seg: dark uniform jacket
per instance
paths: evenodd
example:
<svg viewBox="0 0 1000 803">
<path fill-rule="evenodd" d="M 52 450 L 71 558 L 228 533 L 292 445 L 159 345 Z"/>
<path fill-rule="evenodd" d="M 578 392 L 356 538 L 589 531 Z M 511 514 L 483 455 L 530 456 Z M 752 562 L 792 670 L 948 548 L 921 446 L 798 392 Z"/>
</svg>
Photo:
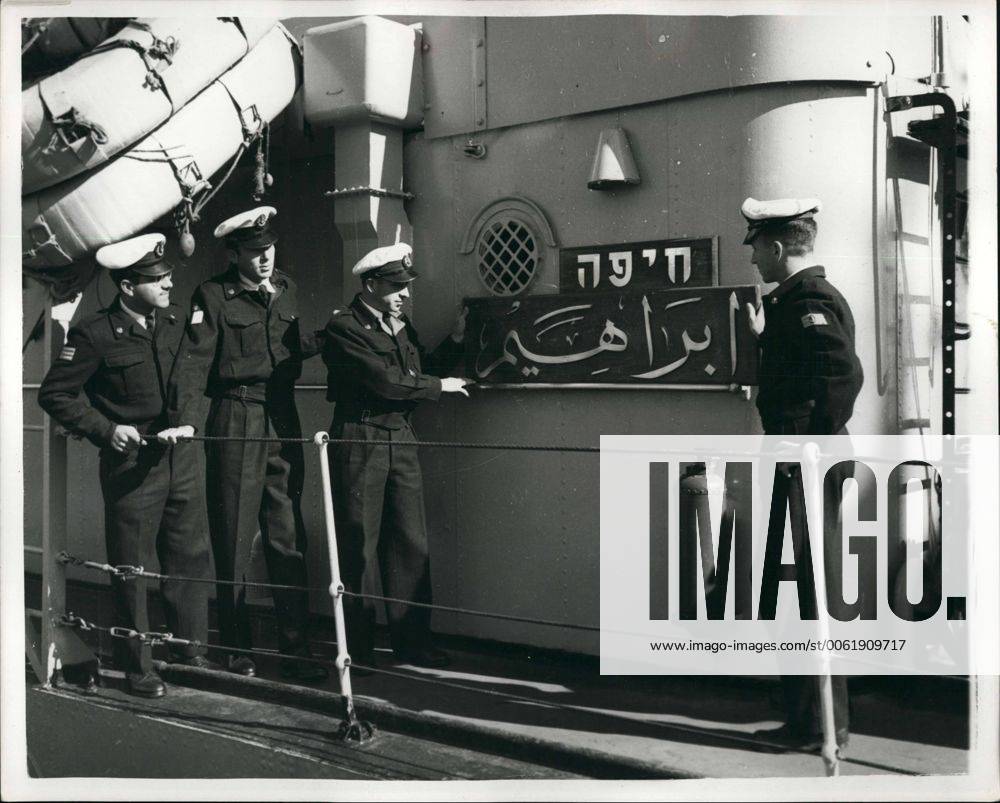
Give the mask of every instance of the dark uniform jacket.
<svg viewBox="0 0 1000 803">
<path fill-rule="evenodd" d="M 248 290 L 240 281 L 238 271 L 234 268 L 201 284 L 193 295 L 189 322 L 169 394 L 169 414 L 171 425 L 194 425 L 201 396 L 238 398 L 261 402 L 278 398 L 290 398 L 296 380 L 301 374 L 303 359 L 318 352 L 313 333 L 303 337 L 300 331 L 295 284 L 287 275 L 275 270 L 270 279 L 276 291 L 266 306 L 255 291 Z"/>
<path fill-rule="evenodd" d="M 322 355 L 328 370 L 327 400 L 337 403 L 333 420 L 369 423 L 389 429 L 398 429 L 405 426 L 413 409 L 421 400 L 437 400 L 441 393 L 441 380 L 430 373 L 446 370 L 457 363 L 464 348 L 449 337 L 432 353 L 425 352 L 410 321 L 403 316 L 404 327 L 393 337 L 382 328 L 379 321 L 357 296 L 347 309 L 335 311 L 326 328 Z"/>
<path fill-rule="evenodd" d="M 39 403 L 44 410 L 72 433 L 86 437 L 97 446 L 107 449 L 116 424 L 134 425 L 143 436 L 166 427 L 166 408 L 167 388 L 184 331 L 184 315 L 176 304 L 155 311 L 156 327 L 155 337 L 123 309 L 119 298 L 108 307 L 83 319 L 69 331 L 66 344 L 43 381 L 39 394 Z"/>
<path fill-rule="evenodd" d="M 770 433 L 793 432 L 800 434 L 836 434 L 844 427 L 852 415 L 854 403 L 863 383 L 862 367 L 855 351 L 855 326 L 853 317 L 845 298 L 826 280 L 823 266 L 813 266 L 795 274 L 764 298 L 765 328 L 760 339 L 759 390 L 756 402 L 765 431 Z"/>
</svg>

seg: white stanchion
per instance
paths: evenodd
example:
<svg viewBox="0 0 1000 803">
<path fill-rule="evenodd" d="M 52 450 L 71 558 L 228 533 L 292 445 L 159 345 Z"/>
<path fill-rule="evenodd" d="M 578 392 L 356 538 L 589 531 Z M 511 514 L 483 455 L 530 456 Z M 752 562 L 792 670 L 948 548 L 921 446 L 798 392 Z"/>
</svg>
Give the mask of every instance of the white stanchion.
<svg viewBox="0 0 1000 803">
<path fill-rule="evenodd" d="M 331 580 L 329 590 L 333 603 L 337 650 L 336 665 L 341 692 L 345 706 L 345 715 L 338 731 L 338 738 L 365 741 L 373 735 L 373 727 L 368 723 L 359 721 L 355 710 L 350 675 L 351 660 L 348 650 L 343 603 L 344 586 L 341 579 L 335 521 L 333 509 L 331 477 L 328 452 L 329 434 L 322 431 L 316 433 L 312 441 L 318 448 L 320 461 L 322 493 Z"/>
<path fill-rule="evenodd" d="M 819 636 L 821 642 L 820 659 L 819 694 L 823 740 L 821 752 L 828 778 L 839 776 L 839 750 L 837 742 L 829 653 L 826 647 L 830 636 L 829 625 L 826 613 L 827 602 L 825 566 L 825 548 L 823 482 L 819 469 L 821 453 L 817 444 L 811 442 L 804 445 L 803 452 L 808 473 L 803 479 L 807 488 L 808 502 L 807 509 L 810 513 L 811 524 L 819 524 L 809 528 L 813 557 Z"/>
</svg>

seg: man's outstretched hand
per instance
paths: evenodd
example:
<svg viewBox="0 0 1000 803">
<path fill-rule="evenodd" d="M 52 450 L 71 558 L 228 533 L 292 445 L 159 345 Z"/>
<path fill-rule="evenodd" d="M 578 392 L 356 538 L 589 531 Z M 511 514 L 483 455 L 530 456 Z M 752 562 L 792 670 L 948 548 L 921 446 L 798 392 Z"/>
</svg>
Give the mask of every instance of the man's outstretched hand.
<svg viewBox="0 0 1000 803">
<path fill-rule="evenodd" d="M 194 434 L 194 427 L 189 425 L 170 428 L 160 431 L 157 435 L 158 441 L 162 443 L 175 444 L 182 440 L 191 438 Z"/>
</svg>

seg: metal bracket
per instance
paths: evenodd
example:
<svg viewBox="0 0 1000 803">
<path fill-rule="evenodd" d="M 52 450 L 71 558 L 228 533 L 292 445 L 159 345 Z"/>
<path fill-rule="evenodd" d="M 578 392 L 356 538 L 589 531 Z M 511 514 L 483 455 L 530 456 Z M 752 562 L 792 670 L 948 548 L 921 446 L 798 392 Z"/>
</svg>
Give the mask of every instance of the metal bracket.
<svg viewBox="0 0 1000 803">
<path fill-rule="evenodd" d="M 345 719 L 340 722 L 334 736 L 338 741 L 353 742 L 359 744 L 363 744 L 372 740 L 377 736 L 377 729 L 370 723 L 366 721 L 360 720 L 355 717 Z"/>
</svg>

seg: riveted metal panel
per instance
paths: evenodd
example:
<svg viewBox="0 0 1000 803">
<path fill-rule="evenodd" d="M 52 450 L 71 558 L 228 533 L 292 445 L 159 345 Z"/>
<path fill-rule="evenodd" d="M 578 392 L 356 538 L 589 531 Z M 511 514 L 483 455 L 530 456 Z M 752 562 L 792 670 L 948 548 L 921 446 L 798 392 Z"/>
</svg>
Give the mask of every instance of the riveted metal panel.
<svg viewBox="0 0 1000 803">
<path fill-rule="evenodd" d="M 424 55 L 424 127 L 429 136 L 438 136 L 444 133 L 476 130 L 476 49 L 482 58 L 486 47 L 476 48 L 476 42 L 483 37 L 483 19 L 476 17 L 458 18 L 431 17 L 424 19 L 424 39 L 427 49 Z M 486 102 L 484 89 L 482 101 Z"/>
<path fill-rule="evenodd" d="M 553 17 L 490 17 L 486 23 L 486 85 L 489 110 L 487 127 L 494 128 L 744 86 L 799 81 L 876 83 L 894 68 L 897 75 L 917 76 L 927 74 L 931 17 L 779 16 L 703 17 L 620 15 L 580 15 Z M 428 33 L 433 44 L 425 63 L 436 107 L 426 118 L 426 133 L 431 138 L 477 130 L 475 87 L 468 87 L 476 62 L 477 20 L 466 20 L 460 36 L 455 35 L 461 20 L 428 20 Z"/>
</svg>

